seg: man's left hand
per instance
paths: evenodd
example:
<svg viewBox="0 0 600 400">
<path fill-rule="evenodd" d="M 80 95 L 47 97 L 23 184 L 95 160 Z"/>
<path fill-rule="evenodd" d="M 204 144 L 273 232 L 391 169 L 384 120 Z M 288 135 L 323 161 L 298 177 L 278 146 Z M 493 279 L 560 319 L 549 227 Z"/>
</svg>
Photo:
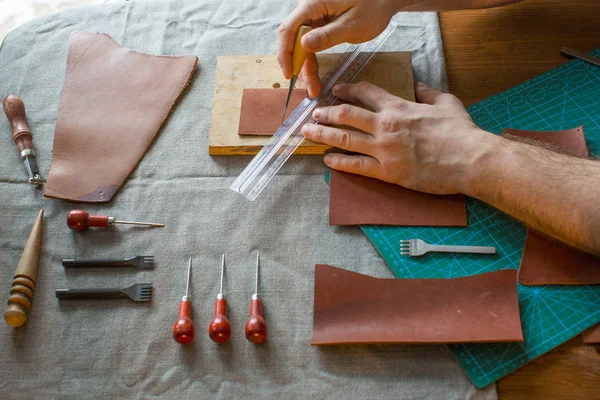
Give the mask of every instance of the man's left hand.
<svg viewBox="0 0 600 400">
<path fill-rule="evenodd" d="M 493 148 L 499 137 L 479 129 L 473 122 L 460 100 L 451 94 L 439 92 L 422 84 L 417 84 L 416 97 L 421 104 L 401 99 L 370 83 L 361 83 L 339 85 L 334 88 L 334 94 L 340 99 L 367 108 L 346 104 L 316 109 L 312 116 L 319 124 L 305 124 L 301 131 L 306 138 L 361 155 L 327 154 L 323 160 L 330 168 L 374 178 L 403 186 L 415 190 L 436 194 L 468 193 L 470 176 L 477 167 L 477 161 Z M 344 125 L 357 130 L 334 127 L 329 125 Z"/>
</svg>

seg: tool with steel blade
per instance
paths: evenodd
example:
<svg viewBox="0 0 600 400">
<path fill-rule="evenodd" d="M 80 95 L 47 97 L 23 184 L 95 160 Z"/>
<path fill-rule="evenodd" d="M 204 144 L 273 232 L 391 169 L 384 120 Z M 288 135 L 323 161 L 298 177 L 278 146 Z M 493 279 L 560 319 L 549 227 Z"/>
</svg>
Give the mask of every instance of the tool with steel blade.
<svg viewBox="0 0 600 400">
<path fill-rule="evenodd" d="M 302 37 L 311 30 L 311 27 L 306 25 L 301 25 L 296 35 L 292 55 L 292 78 L 291 78 L 281 123 L 283 124 L 285 116 L 291 95 L 298 77 L 301 71 L 307 56 L 306 52 L 302 46 L 301 41 Z"/>
<path fill-rule="evenodd" d="M 29 177 L 28 182 L 36 186 L 42 185 L 45 181 L 41 176 L 37 165 L 35 152 L 32 141 L 32 135 L 27 125 L 26 120 L 25 106 L 22 99 L 18 96 L 11 94 L 6 97 L 3 102 L 4 111 L 8 119 L 12 126 L 12 131 L 13 139 L 19 151 L 21 158 L 24 162 Z"/>
<path fill-rule="evenodd" d="M 398 19 L 392 18 L 390 24 L 377 38 L 359 45 L 352 45 L 348 51 L 342 55 L 323 78 L 321 94 L 312 100 L 306 98 L 290 115 L 267 143 L 232 184 L 230 189 L 241 194 L 249 200 L 255 199 L 304 140 L 301 130 L 302 126 L 308 122 L 316 123 L 312 118 L 312 113 L 315 108 L 332 105 L 337 99 L 331 91 L 335 85 L 351 82 L 371 59 L 385 41 L 395 30 L 399 23 Z"/>
<path fill-rule="evenodd" d="M 222 344 L 228 342 L 231 335 L 231 326 L 227 316 L 227 301 L 223 294 L 223 282 L 225 262 L 225 254 L 222 255 L 221 272 L 221 282 L 220 291 L 215 302 L 214 309 L 214 315 L 208 327 L 209 336 L 215 343 Z"/>
<path fill-rule="evenodd" d="M 125 288 L 95 288 L 73 289 L 57 289 L 55 292 L 56 297 L 60 299 L 71 298 L 118 298 L 127 297 L 136 302 L 146 302 L 151 300 L 152 292 L 152 285 L 148 283 L 138 283 Z"/>
<path fill-rule="evenodd" d="M 461 246 L 437 245 L 429 244 L 419 239 L 411 239 L 409 240 L 401 240 L 400 243 L 401 255 L 408 255 L 413 257 L 417 256 L 421 256 L 429 252 L 456 253 L 483 254 L 493 255 L 497 253 L 495 247 L 481 246 Z"/>
<path fill-rule="evenodd" d="M 146 269 L 154 267 L 154 256 L 139 256 L 127 259 L 63 259 L 62 263 L 64 267 L 83 267 L 81 268 L 90 267 L 134 267 L 138 269 Z"/>
<path fill-rule="evenodd" d="M 172 336 L 177 343 L 184 344 L 189 344 L 193 342 L 195 333 L 195 327 L 191 318 L 192 316 L 192 305 L 189 293 L 192 264 L 192 259 L 190 256 L 188 266 L 187 277 L 186 292 L 180 303 L 178 318 L 174 324 L 172 330 Z"/>
<path fill-rule="evenodd" d="M 245 333 L 247 340 L 255 344 L 260 344 L 267 340 L 268 330 L 263 314 L 263 306 L 258 294 L 258 283 L 259 275 L 260 257 L 257 252 L 256 260 L 255 281 L 255 290 L 250 301 L 250 315 L 245 326 Z"/>
<path fill-rule="evenodd" d="M 123 221 L 117 220 L 113 217 L 101 215 L 91 215 L 83 210 L 71 210 L 67 216 L 67 225 L 72 230 L 80 232 L 84 231 L 91 227 L 113 227 L 117 224 L 138 225 L 152 227 L 164 227 L 165 225 L 160 223 L 156 223 L 133 221 Z"/>
</svg>

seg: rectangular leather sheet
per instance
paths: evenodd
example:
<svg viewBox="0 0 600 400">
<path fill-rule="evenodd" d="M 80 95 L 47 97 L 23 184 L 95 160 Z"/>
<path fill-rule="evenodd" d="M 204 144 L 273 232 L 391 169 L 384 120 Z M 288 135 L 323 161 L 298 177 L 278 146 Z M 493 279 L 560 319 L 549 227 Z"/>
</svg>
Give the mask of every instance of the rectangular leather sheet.
<svg viewBox="0 0 600 400">
<path fill-rule="evenodd" d="M 280 88 L 276 89 L 244 89 L 242 98 L 239 128 L 238 135 L 266 136 L 272 136 L 282 124 L 281 121 L 288 92 L 287 88 Z M 306 90 L 302 89 L 294 89 L 291 94 L 289 104 L 286 111 L 285 118 L 286 120 L 295 109 L 307 96 Z"/>
<path fill-rule="evenodd" d="M 467 226 L 467 219 L 464 195 L 439 196 L 414 191 L 375 179 L 357 175 L 331 170 L 330 185 L 329 225 L 339 226 L 344 225 L 385 225 L 408 226 L 455 226 L 462 227 Z"/>
<path fill-rule="evenodd" d="M 55 133 L 51 164 L 43 196 L 82 202 L 108 202 L 135 168 L 159 131 L 175 103 L 191 79 L 198 61 L 196 56 L 157 56 L 135 52 L 120 45 L 108 35 L 75 31 L 70 36 L 66 75 L 61 95 Z"/>
<path fill-rule="evenodd" d="M 589 344 L 600 344 L 600 324 L 597 324 L 583 333 L 583 339 L 584 343 Z"/>
<path fill-rule="evenodd" d="M 498 342 L 522 342 L 523 337 L 519 311 L 515 270 L 504 270 L 456 279 L 379 279 L 327 265 L 315 265 L 314 317 L 312 345 L 399 343 L 431 344 L 439 343 Z"/>
<path fill-rule="evenodd" d="M 526 285 L 563 284 L 573 285 L 600 284 L 600 260 L 594 256 L 543 236 L 529 228 L 519 269 L 518 278 L 520 283 Z M 510 129 L 503 130 L 502 134 L 534 141 L 529 143 L 539 145 L 544 142 L 544 146 L 552 150 L 582 158 L 589 158 L 589 152 L 585 140 L 584 127 L 578 127 L 570 130 L 550 132 L 522 131 Z"/>
</svg>

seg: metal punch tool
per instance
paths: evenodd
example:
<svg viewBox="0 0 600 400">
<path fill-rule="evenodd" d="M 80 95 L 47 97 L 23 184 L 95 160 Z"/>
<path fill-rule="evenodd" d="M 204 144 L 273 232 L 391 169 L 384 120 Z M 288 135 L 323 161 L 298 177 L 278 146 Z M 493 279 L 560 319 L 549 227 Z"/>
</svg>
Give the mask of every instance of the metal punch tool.
<svg viewBox="0 0 600 400">
<path fill-rule="evenodd" d="M 412 239 L 408 240 L 400 240 L 400 247 L 401 255 L 407 255 L 412 257 L 421 256 L 429 252 L 458 253 L 483 254 L 491 255 L 496 254 L 496 247 L 478 246 L 463 246 L 437 245 L 429 244 L 419 239 Z"/>
</svg>

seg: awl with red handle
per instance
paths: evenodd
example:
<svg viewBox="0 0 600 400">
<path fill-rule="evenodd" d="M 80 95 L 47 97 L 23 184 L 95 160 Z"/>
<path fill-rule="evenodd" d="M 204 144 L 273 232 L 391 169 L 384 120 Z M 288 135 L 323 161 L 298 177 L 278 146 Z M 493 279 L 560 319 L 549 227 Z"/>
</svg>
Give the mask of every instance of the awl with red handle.
<svg viewBox="0 0 600 400">
<path fill-rule="evenodd" d="M 92 215 L 83 210 L 71 210 L 67 216 L 67 225 L 72 230 L 80 232 L 84 231 L 91 227 L 95 227 L 106 228 L 115 226 L 115 224 L 119 224 L 138 225 L 152 227 L 164 227 L 164 224 L 156 223 L 133 221 L 123 221 L 117 220 L 113 217 L 101 215 Z"/>
</svg>

